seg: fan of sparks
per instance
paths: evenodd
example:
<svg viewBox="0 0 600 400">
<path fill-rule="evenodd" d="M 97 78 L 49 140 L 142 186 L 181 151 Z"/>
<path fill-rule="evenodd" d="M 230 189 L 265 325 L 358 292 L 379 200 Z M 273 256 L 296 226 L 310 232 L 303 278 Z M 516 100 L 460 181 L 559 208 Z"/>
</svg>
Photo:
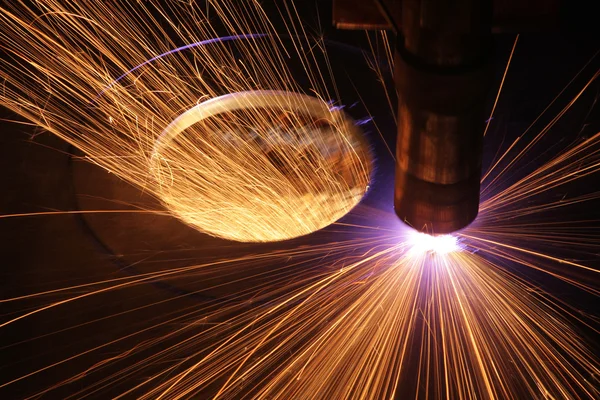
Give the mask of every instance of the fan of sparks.
<svg viewBox="0 0 600 400">
<path fill-rule="evenodd" d="M 307 54 L 300 58 L 305 67 L 303 73 L 316 97 L 293 93 L 302 91 L 288 70 L 283 49 L 261 8 L 249 5 L 245 9 L 255 13 L 259 23 L 240 27 L 238 11 L 243 9 L 227 2 L 211 5 L 233 32 L 219 40 L 209 21 L 190 19 L 183 27 L 177 19 L 185 9 L 175 4 L 156 21 L 152 16 L 155 4 L 106 4 L 94 1 L 72 2 L 38 2 L 34 11 L 18 3 L 3 10 L 1 41 L 14 44 L 7 49 L 18 62 L 4 63 L 1 75 L 7 82 L 3 90 L 3 104 L 81 149 L 91 161 L 161 199 L 169 211 L 190 225 L 214 236 L 245 242 L 265 242 L 289 239 L 316 231 L 339 219 L 357 204 L 368 189 L 372 162 L 367 144 L 359 130 L 340 108 L 328 105 L 332 95 L 324 84 L 332 78 L 322 75 L 314 64 L 315 55 Z M 174 29 L 191 44 L 178 47 L 169 39 L 163 44 L 159 36 L 166 29 Z M 156 36 L 140 34 L 146 21 L 155 22 Z M 143 24 L 137 27 L 131 21 L 132 12 L 144 13 Z M 120 21 L 115 24 L 98 20 L 99 15 L 111 15 Z M 262 34 L 240 34 L 238 30 L 251 30 Z M 295 45 L 313 46 L 307 41 L 296 40 Z"/>
<path fill-rule="evenodd" d="M 598 270 L 577 259 L 598 251 L 598 237 L 589 233 L 590 221 L 560 220 L 560 212 L 584 202 L 598 201 L 600 193 L 590 184 L 586 193 L 555 198 L 547 195 L 576 181 L 596 177 L 600 171 L 600 133 L 578 140 L 538 165 L 517 169 L 524 157 L 599 78 L 597 70 L 544 126 L 536 125 L 500 153 L 483 178 L 480 215 L 473 225 L 453 236 L 433 237 L 409 231 L 390 212 L 359 205 L 351 213 L 357 223 L 333 225 L 331 242 L 136 275 L 109 279 L 1 300 L 2 304 L 24 302 L 21 314 L 3 319 L 0 329 L 19 324 L 41 313 L 60 313 L 61 307 L 96 297 L 110 303 L 112 294 L 151 282 L 201 282 L 242 270 L 249 275 L 269 265 L 269 279 L 242 289 L 223 302 L 201 303 L 154 318 L 144 327 L 85 352 L 65 355 L 63 360 L 0 382 L 0 389 L 25 383 L 89 354 L 111 354 L 75 376 L 56 377 L 56 384 L 33 393 L 37 397 L 67 388 L 75 398 L 119 391 L 119 398 L 329 399 L 440 398 L 452 399 L 599 398 L 600 361 L 578 333 L 575 322 L 598 334 L 595 323 L 526 279 L 521 271 L 534 271 L 596 298 L 600 294 Z M 274 241 L 306 234 L 332 223 L 356 205 L 366 190 L 371 171 L 369 150 L 349 118 L 327 102 L 335 96 L 334 77 L 320 72 L 316 52 L 326 55 L 321 41 L 310 41 L 291 1 L 281 1 L 278 9 L 302 63 L 302 78 L 311 84 L 312 96 L 303 95 L 286 64 L 286 50 L 258 1 L 209 1 L 206 9 L 192 2 L 126 2 L 37 0 L 32 8 L 20 1 L 0 8 L 0 39 L 11 56 L 2 62 L 2 104 L 83 150 L 91 161 L 161 199 L 170 211 L 185 222 L 213 235 L 243 241 Z M 226 39 L 217 40 L 216 24 L 227 29 L 238 44 L 233 51 Z M 117 344 L 139 338 L 129 349 L 110 352 Z M 387 36 L 380 35 L 386 57 L 391 58 Z M 553 253 L 559 247 L 568 248 L 570 259 Z M 112 316 L 84 323 L 103 325 Z M 48 327 L 48 337 L 62 329 Z M 247 32 L 261 32 L 260 40 Z"/>
</svg>

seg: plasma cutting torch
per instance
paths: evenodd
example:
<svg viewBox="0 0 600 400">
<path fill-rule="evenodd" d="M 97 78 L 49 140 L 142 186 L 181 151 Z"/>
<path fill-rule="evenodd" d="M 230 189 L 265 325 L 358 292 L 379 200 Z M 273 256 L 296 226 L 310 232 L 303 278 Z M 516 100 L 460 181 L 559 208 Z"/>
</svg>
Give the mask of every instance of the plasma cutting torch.
<svg viewBox="0 0 600 400">
<path fill-rule="evenodd" d="M 504 0 L 493 3 L 489 0 L 333 0 L 333 17 L 335 26 L 340 29 L 387 29 L 396 32 L 394 78 L 398 99 L 395 189 L 394 198 L 395 211 L 400 219 L 415 229 L 432 234 L 450 233 L 468 226 L 478 214 L 482 153 L 482 142 L 486 116 L 486 103 L 493 78 L 493 31 L 520 31 L 522 26 L 543 28 L 554 23 L 559 5 L 557 0 L 536 1 Z"/>
</svg>

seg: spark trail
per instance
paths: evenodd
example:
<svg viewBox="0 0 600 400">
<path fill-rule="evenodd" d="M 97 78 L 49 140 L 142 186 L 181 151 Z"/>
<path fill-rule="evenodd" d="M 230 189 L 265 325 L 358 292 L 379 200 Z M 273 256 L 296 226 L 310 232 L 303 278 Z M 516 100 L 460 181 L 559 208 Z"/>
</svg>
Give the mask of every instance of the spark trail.
<svg viewBox="0 0 600 400">
<path fill-rule="evenodd" d="M 367 190 L 371 172 L 371 155 L 358 129 L 341 110 L 327 106 L 330 99 L 335 98 L 331 74 L 321 72 L 319 65 L 327 62 L 325 53 L 290 27 L 291 38 L 285 47 L 258 2 L 211 1 L 206 5 L 230 34 L 220 39 L 211 19 L 194 3 L 168 2 L 162 8 L 157 1 L 144 3 L 87 1 L 78 2 L 40 1 L 29 6 L 21 2 L 7 4 L 0 9 L 0 39 L 9 57 L 1 60 L 0 77 L 4 82 L 0 103 L 84 151 L 89 160 L 161 199 L 169 210 L 195 228 L 212 235 L 245 242 L 266 242 L 288 239 L 314 232 L 342 217 L 358 203 Z M 287 51 L 296 51 L 303 69 L 293 77 L 287 60 Z M 310 82 L 305 90 L 313 96 L 290 94 L 304 91 L 296 81 L 301 78 Z M 173 123 L 184 121 L 189 122 L 175 133 Z M 310 45 L 310 52 L 299 51 Z M 211 115 L 200 116 L 210 109 Z"/>
</svg>

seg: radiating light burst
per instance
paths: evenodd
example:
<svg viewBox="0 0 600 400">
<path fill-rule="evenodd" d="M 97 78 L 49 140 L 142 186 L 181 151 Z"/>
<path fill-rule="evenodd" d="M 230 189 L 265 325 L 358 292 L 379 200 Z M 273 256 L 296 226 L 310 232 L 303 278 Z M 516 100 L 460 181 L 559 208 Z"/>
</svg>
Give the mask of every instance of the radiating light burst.
<svg viewBox="0 0 600 400">
<path fill-rule="evenodd" d="M 415 255 L 420 254 L 429 253 L 443 255 L 461 250 L 459 243 L 459 239 L 453 235 L 432 235 L 425 233 L 412 230 L 408 233 L 407 241 L 410 248 L 410 252 Z"/>
<path fill-rule="evenodd" d="M 358 206 L 352 214 L 361 223 L 333 225 L 329 242 L 208 262 L 128 276 L 120 276 L 1 299 L 0 303 L 20 306 L 20 313 L 4 315 L 0 330 L 27 323 L 44 312 L 54 324 L 37 337 L 17 338 L 0 350 L 40 343 L 85 324 L 102 331 L 125 314 L 129 323 L 121 324 L 116 336 L 81 352 L 62 348 L 59 359 L 12 377 L 8 357 L 0 357 L 6 366 L 0 389 L 23 385 L 32 397 L 66 397 L 59 395 L 152 399 L 208 398 L 231 399 L 459 399 L 600 398 L 600 361 L 587 342 L 579 336 L 576 322 L 598 335 L 597 323 L 527 279 L 524 272 L 534 271 L 597 298 L 600 293 L 599 271 L 580 259 L 597 253 L 600 242 L 595 232 L 597 221 L 569 221 L 563 212 L 573 205 L 599 200 L 600 194 L 594 185 L 583 186 L 559 198 L 548 200 L 547 192 L 600 173 L 600 134 L 589 135 L 533 167 L 519 163 L 599 76 L 597 71 L 539 132 L 509 146 L 485 174 L 479 219 L 458 234 L 437 237 L 387 225 L 397 217 L 388 211 Z M 171 51 L 176 45 L 165 41 L 164 29 L 156 19 L 156 9 L 184 43 L 202 43 L 215 35 L 208 18 L 193 2 L 173 1 L 166 10 L 153 2 L 126 2 L 38 0 L 45 14 L 29 9 L 20 1 L 0 9 L 0 38 L 21 62 L 3 62 L 0 74 L 8 82 L 0 97 L 5 105 L 84 150 L 95 163 L 161 197 L 153 184 L 170 191 L 170 175 L 187 170 L 168 172 L 172 159 L 158 144 L 160 135 L 178 116 L 206 100 L 227 93 L 263 89 L 298 92 L 280 52 L 273 52 L 279 40 L 258 2 L 210 1 L 214 17 L 235 34 L 258 31 L 270 33 L 262 43 L 249 36 L 241 48 L 243 64 L 227 48 L 194 46 L 190 57 Z M 289 33 L 301 37 L 294 50 L 301 54 L 307 76 L 321 100 L 332 98 L 319 71 L 313 68 L 312 48 L 290 1 L 280 3 Z M 130 291 L 156 280 L 182 286 L 190 292 L 147 304 L 131 303 Z M 65 308 L 91 299 L 117 305 L 119 314 L 92 318 L 84 309 L 77 326 L 60 326 Z M 231 276 L 239 286 L 225 300 L 197 301 L 192 294 L 221 288 Z M 55 380 L 43 389 L 34 384 L 42 374 Z M 85 367 L 73 375 L 68 365 L 84 359 Z M 265 154 L 253 148 L 244 155 L 260 157 Z M 254 109 L 245 122 L 263 116 Z M 143 310 L 161 311 L 146 320 Z M 559 247 L 568 249 L 568 256 L 556 254 Z M 181 298 L 193 302 L 179 308 Z M 177 146 L 169 146 L 166 151 L 178 152 Z M 223 119 L 215 123 L 226 129 Z M 251 177 L 263 184 L 257 173 Z"/>
</svg>

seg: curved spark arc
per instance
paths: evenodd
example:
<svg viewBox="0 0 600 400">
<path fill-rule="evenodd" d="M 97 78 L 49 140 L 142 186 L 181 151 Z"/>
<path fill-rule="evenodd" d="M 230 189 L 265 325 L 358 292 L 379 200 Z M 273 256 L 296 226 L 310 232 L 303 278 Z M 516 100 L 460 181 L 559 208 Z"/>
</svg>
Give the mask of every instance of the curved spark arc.
<svg viewBox="0 0 600 400">
<path fill-rule="evenodd" d="M 156 61 L 162 58 L 179 52 L 197 47 L 218 43 L 240 40 L 262 38 L 267 34 L 253 33 L 248 34 L 225 36 L 205 40 L 185 45 L 168 51 L 151 58 L 144 62 L 132 68 L 118 77 L 110 84 L 98 94 L 97 98 L 102 96 L 107 91 L 126 77 L 139 69 Z"/>
</svg>

